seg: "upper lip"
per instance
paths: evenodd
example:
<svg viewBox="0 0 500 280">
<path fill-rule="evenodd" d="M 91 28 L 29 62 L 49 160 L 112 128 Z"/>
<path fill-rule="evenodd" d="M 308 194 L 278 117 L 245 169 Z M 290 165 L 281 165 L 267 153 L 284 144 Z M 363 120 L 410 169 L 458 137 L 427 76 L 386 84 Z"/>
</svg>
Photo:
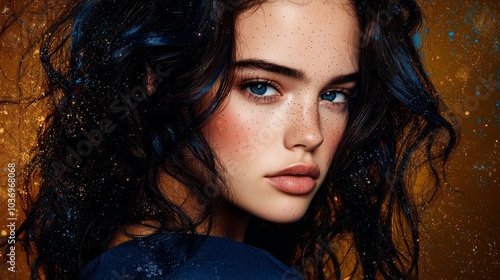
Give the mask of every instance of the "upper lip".
<svg viewBox="0 0 500 280">
<path fill-rule="evenodd" d="M 307 164 L 303 163 L 296 163 L 277 172 L 267 176 L 266 177 L 290 176 L 308 176 L 316 180 L 319 176 L 320 174 L 320 170 L 318 166 L 316 164 L 312 163 Z"/>
</svg>

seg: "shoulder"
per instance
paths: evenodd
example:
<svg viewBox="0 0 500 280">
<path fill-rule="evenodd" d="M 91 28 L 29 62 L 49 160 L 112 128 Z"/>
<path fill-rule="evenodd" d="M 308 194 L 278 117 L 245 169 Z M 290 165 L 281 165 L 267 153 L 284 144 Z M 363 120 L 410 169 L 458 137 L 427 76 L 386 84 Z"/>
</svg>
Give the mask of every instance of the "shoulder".
<svg viewBox="0 0 500 280">
<path fill-rule="evenodd" d="M 101 255 L 89 263 L 80 274 L 80 279 L 126 279 L 130 280 L 145 279 L 172 279 L 176 280 L 185 279 L 194 280 L 219 279 L 223 280 L 228 279 L 266 279 L 287 280 L 304 279 L 297 271 L 283 264 L 266 251 L 238 242 L 224 238 L 177 234 L 159 234 L 148 237 L 136 239 L 116 246 Z"/>
</svg>

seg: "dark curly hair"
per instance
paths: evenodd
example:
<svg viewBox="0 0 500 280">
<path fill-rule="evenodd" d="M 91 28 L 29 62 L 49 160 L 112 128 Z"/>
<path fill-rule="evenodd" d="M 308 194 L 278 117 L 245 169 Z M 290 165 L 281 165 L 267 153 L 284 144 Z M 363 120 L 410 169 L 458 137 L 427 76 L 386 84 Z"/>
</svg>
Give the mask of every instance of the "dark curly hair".
<svg viewBox="0 0 500 280">
<path fill-rule="evenodd" d="M 108 248 L 114 233 L 126 226 L 147 220 L 156 222 L 155 232 L 178 232 L 195 233 L 198 225 L 211 221 L 213 212 L 222 200 L 218 190 L 226 184 L 215 155 L 201 131 L 208 119 L 222 104 L 232 85 L 232 63 L 234 59 L 234 26 L 238 14 L 264 1 L 139 1 L 81 1 L 72 6 L 53 23 L 42 39 L 40 52 L 47 85 L 43 98 L 50 104 L 50 110 L 39 136 L 34 155 L 26 168 L 26 219 L 18 231 L 18 237 L 28 252 L 33 254 L 32 279 L 74 279 L 86 264 Z M 416 2 L 407 0 L 353 1 L 361 29 L 357 93 L 350 102 L 348 124 L 326 179 L 301 220 L 289 225 L 277 225 L 254 218 L 249 227 L 245 241 L 269 251 L 286 263 L 300 269 L 308 279 L 342 278 L 346 272 L 343 263 L 344 254 L 353 254 L 363 278 L 409 279 L 418 278 L 419 237 L 419 204 L 429 202 L 446 182 L 445 164 L 457 144 L 457 127 L 426 74 L 412 39 L 421 22 L 421 14 Z M 166 197 L 158 187 L 161 173 L 167 173 L 198 196 L 204 215 L 194 219 Z M 413 179 L 418 170 L 427 170 L 430 179 L 425 194 L 415 192 Z M 342 241 L 352 245 L 349 250 L 342 249 Z"/>
</svg>

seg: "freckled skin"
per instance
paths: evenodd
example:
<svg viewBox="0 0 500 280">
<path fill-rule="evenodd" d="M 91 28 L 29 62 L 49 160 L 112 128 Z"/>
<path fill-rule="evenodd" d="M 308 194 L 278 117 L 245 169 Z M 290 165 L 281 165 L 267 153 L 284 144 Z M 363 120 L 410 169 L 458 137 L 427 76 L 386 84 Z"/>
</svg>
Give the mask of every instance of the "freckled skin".
<svg viewBox="0 0 500 280">
<path fill-rule="evenodd" d="M 357 72 L 357 52 L 358 22 L 349 4 L 337 1 L 310 1 L 305 4 L 295 4 L 290 1 L 279 1 L 265 2 L 257 10 L 253 9 L 239 16 L 236 27 L 236 62 L 250 59 L 263 60 L 304 72 L 304 78 L 300 79 L 260 69 L 238 69 L 233 87 L 224 107 L 210 120 L 204 130 L 210 144 L 216 152 L 228 174 L 229 192 L 228 200 L 245 212 L 269 221 L 284 223 L 296 221 L 302 217 L 326 175 L 336 148 L 343 134 L 348 115 L 347 104 L 342 106 L 322 99 L 322 93 L 339 88 L 353 89 L 353 83 L 331 85 L 330 81 L 339 76 Z M 302 196 L 281 191 L 269 184 L 265 177 L 297 163 L 314 163 L 319 167 L 320 173 L 313 190 Z M 272 102 L 256 100 L 248 90 L 240 86 L 245 80 L 262 79 L 274 82 L 275 92 Z"/>
</svg>

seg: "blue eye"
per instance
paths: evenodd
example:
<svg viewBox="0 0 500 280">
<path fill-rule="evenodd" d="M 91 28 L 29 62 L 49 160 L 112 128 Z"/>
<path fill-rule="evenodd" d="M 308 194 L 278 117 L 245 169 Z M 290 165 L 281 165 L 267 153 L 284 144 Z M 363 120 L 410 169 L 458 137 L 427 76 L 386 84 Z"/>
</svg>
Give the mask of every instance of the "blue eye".
<svg viewBox="0 0 500 280">
<path fill-rule="evenodd" d="M 255 83 L 249 84 L 246 88 L 247 90 L 253 94 L 260 96 L 272 96 L 277 94 L 277 90 L 272 86 L 266 83 L 258 82 L 260 83 Z"/>
<path fill-rule="evenodd" d="M 320 98 L 323 100 L 330 101 L 328 102 L 341 103 L 347 101 L 347 97 L 346 94 L 340 91 L 329 91 L 320 95 Z"/>
</svg>

